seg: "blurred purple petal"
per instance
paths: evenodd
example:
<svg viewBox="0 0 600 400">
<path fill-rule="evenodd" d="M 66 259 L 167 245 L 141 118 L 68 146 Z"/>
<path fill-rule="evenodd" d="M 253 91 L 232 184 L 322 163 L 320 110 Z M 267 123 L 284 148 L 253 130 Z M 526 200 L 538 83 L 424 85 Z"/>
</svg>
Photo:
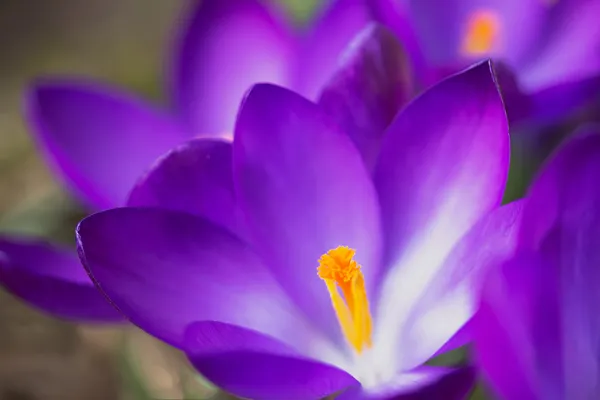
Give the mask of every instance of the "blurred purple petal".
<svg viewBox="0 0 600 400">
<path fill-rule="evenodd" d="M 153 335 L 185 351 L 186 333 L 192 323 L 204 321 L 216 321 L 256 330 L 279 339 L 300 351 L 317 352 L 326 359 L 326 348 L 319 348 L 321 338 L 315 334 L 309 322 L 301 316 L 247 245 L 220 227 L 191 214 L 148 208 L 120 208 L 98 213 L 84 219 L 78 227 L 78 243 L 82 261 L 95 281 L 111 300 L 132 322 Z"/>
<path fill-rule="evenodd" d="M 545 27 L 540 32 L 541 41 L 537 45 L 537 51 L 531 55 L 530 62 L 520 70 L 519 79 L 527 91 L 537 91 L 558 85 L 585 79 L 600 74 L 600 25 L 597 17 L 600 13 L 600 3 L 596 0 L 561 0 L 551 5 L 543 5 L 549 9 Z"/>
<path fill-rule="evenodd" d="M 596 166 L 592 162 L 600 150 L 600 126 L 589 126 L 581 128 L 574 134 L 572 139 L 558 149 L 554 156 L 550 158 L 532 184 L 529 190 L 527 205 L 524 211 L 520 242 L 521 247 L 534 250 L 538 249 L 550 231 L 559 221 L 566 205 L 562 203 L 569 201 L 593 201 L 594 197 L 586 194 L 594 190 L 596 185 L 586 187 L 582 184 L 577 186 L 584 177 L 577 176 L 577 171 Z M 562 193 L 568 187 L 572 192 Z"/>
<path fill-rule="evenodd" d="M 479 310 L 471 325 L 476 352 L 476 359 L 484 376 L 494 391 L 505 400 L 544 400 L 555 396 L 543 397 L 539 390 L 537 374 L 552 365 L 551 360 L 557 357 L 559 349 L 554 339 L 557 328 L 556 321 L 551 318 L 551 314 L 555 312 L 557 294 L 551 274 L 544 272 L 546 265 L 534 255 L 525 252 L 504 265 L 500 268 L 491 269 L 481 291 L 483 298 L 479 306 Z M 539 344 L 546 351 L 536 351 L 535 343 Z M 549 318 L 543 319 L 544 311 Z"/>
<path fill-rule="evenodd" d="M 187 355 L 192 364 L 202 375 L 221 388 L 239 397 L 264 400 L 295 400 L 318 399 L 326 397 L 357 383 L 355 379 L 345 372 L 332 366 L 294 355 L 276 354 L 269 352 L 250 350 L 232 350 L 234 351 Z M 237 333 L 234 340 L 240 340 Z"/>
<path fill-rule="evenodd" d="M 242 232 L 243 228 L 240 214 L 237 205 L 233 186 L 232 165 L 232 148 L 231 143 L 218 139 L 194 139 L 176 148 L 160 159 L 147 174 L 142 177 L 131 193 L 128 206 L 149 206 L 187 212 L 203 217 L 236 233 Z"/>
<path fill-rule="evenodd" d="M 549 372 L 546 376 L 549 382 L 561 378 L 565 398 L 584 399 L 596 397 L 600 390 L 599 374 L 600 370 L 600 360 L 597 347 L 600 336 L 600 315 L 597 310 L 600 305 L 600 223 L 600 188 L 597 183 L 600 172 L 600 126 L 582 128 L 554 159 L 554 165 L 551 160 L 547 169 L 554 172 L 555 192 L 553 198 L 557 206 L 555 222 L 540 246 L 540 252 L 549 269 L 548 273 L 554 275 L 558 281 L 560 294 L 559 310 L 552 310 L 549 306 L 545 310 L 558 311 L 561 325 L 553 334 L 562 338 L 561 361 L 562 369 Z M 539 211 L 526 208 L 525 221 L 534 225 Z M 547 192 L 535 192 L 535 186 L 530 195 L 532 197 L 546 196 Z M 540 352 L 548 350 L 533 342 Z M 545 390 L 550 393 L 550 387 L 542 380 Z"/>
<path fill-rule="evenodd" d="M 535 123 L 544 125 L 561 122 L 560 120 L 574 113 L 587 103 L 591 103 L 596 99 L 596 105 L 600 98 L 600 74 L 588 78 L 561 83 L 531 94 L 529 99 L 530 105 L 530 120 Z"/>
<path fill-rule="evenodd" d="M 401 339 L 404 357 L 409 365 L 418 365 L 427 361 L 467 323 L 475 313 L 474 305 L 477 301 L 480 285 L 483 277 L 489 269 L 496 268 L 515 254 L 517 248 L 520 224 L 525 201 L 520 200 L 496 209 L 481 219 L 463 238 L 450 254 L 431 283 L 423 293 L 421 298 L 412 310 Z M 456 341 L 457 346 L 466 344 Z"/>
<path fill-rule="evenodd" d="M 322 327 L 341 344 L 345 342 L 341 334 L 328 292 L 316 273 L 319 257 L 329 250 L 341 246 L 347 246 L 357 250 L 356 261 L 362 265 L 368 287 L 379 267 L 380 233 L 379 211 L 376 193 L 359 154 L 351 142 L 318 106 L 290 91 L 276 86 L 263 84 L 255 86 L 248 95 L 240 111 L 235 132 L 234 151 L 234 179 L 240 203 L 254 244 L 284 288 L 304 310 L 314 323 Z"/>
<path fill-rule="evenodd" d="M 600 303 L 599 287 L 600 277 L 597 266 L 600 262 L 600 215 L 599 211 L 600 193 L 597 180 L 600 175 L 600 127 L 589 127 L 582 130 L 558 151 L 532 186 L 524 212 L 520 242 L 524 252 L 534 250 L 534 256 L 517 258 L 491 277 L 483 291 L 482 307 L 477 320 L 479 329 L 475 337 L 481 365 L 495 388 L 509 399 L 522 399 L 526 389 L 536 394 L 537 398 L 585 399 L 594 397 L 600 389 L 597 377 L 600 370 L 597 347 L 600 336 L 600 317 L 597 311 Z M 511 363 L 516 359 L 521 370 L 517 373 L 530 381 L 518 385 L 498 366 L 500 362 Z M 498 343 L 503 343 L 499 351 Z"/>
<path fill-rule="evenodd" d="M 370 15 L 365 4 L 364 0 L 332 0 L 318 15 L 301 43 L 295 74 L 298 83 L 294 86 L 299 93 L 312 100 L 316 100 L 323 87 L 337 70 L 340 58 L 347 47 L 351 42 L 371 21 Z"/>
<path fill-rule="evenodd" d="M 0 284 L 11 293 L 33 307 L 57 317 L 82 322 L 117 322 L 125 320 L 93 284 L 83 268 L 75 252 L 71 252 L 65 249 L 42 242 L 28 239 L 0 238 Z"/>
<path fill-rule="evenodd" d="M 159 156 L 184 139 L 184 134 L 176 123 L 167 116 L 115 89 L 88 82 L 48 80 L 37 83 L 27 95 L 25 111 L 38 141 L 51 164 L 76 193 L 96 208 L 107 208 L 124 204 L 129 191 L 141 173 Z"/>
<path fill-rule="evenodd" d="M 379 192 L 386 238 L 386 273 L 379 308 L 380 313 L 387 316 L 382 340 L 393 345 L 406 317 L 427 286 L 443 266 L 443 262 L 460 239 L 484 215 L 500 204 L 507 176 L 509 157 L 509 143 L 507 122 L 501 99 L 492 74 L 490 62 L 485 62 L 447 79 L 423 94 L 406 107 L 391 125 L 383 142 L 381 155 L 375 173 L 375 182 Z M 399 348 L 391 350 L 396 357 L 402 358 L 404 349 Z"/>
<path fill-rule="evenodd" d="M 372 169 L 379 153 L 379 147 L 385 130 L 399 111 L 412 97 L 414 89 L 414 83 L 407 57 L 402 47 L 391 32 L 379 25 L 370 25 L 356 38 L 338 71 L 324 88 L 318 103 L 337 121 L 345 132 L 350 136 L 361 153 L 368 170 Z"/>
<path fill-rule="evenodd" d="M 408 54 L 415 76 L 419 77 L 421 82 L 434 82 L 439 80 L 428 77 L 431 73 L 424 57 L 423 50 L 419 43 L 412 19 L 408 11 L 408 2 L 396 0 L 367 0 L 366 3 L 373 19 L 392 30 Z"/>
<path fill-rule="evenodd" d="M 363 390 L 359 387 L 351 389 L 337 397 L 338 400 L 437 400 L 441 399 L 448 400 L 463 400 L 467 398 L 475 382 L 476 375 L 474 367 L 462 367 L 457 369 L 438 367 L 423 366 L 402 374 L 388 385 L 372 392 Z"/>
<path fill-rule="evenodd" d="M 548 20 L 542 32 L 542 38 L 528 64 L 520 70 L 519 79 L 524 89 L 532 94 L 532 121 L 550 124 L 571 114 L 583 105 L 599 98 L 600 88 L 600 26 L 597 15 L 600 15 L 600 3 L 596 0 L 561 0 L 550 6 Z"/>
<path fill-rule="evenodd" d="M 275 15 L 257 0 L 199 0 L 188 20 L 184 22 L 183 34 L 177 46 L 172 74 L 174 97 L 176 104 L 190 124 L 195 135 L 230 136 L 234 126 L 236 114 L 245 92 L 256 82 L 270 82 L 286 85 L 291 82 L 291 67 L 295 53 L 295 40 L 284 24 L 284 20 Z"/>
</svg>

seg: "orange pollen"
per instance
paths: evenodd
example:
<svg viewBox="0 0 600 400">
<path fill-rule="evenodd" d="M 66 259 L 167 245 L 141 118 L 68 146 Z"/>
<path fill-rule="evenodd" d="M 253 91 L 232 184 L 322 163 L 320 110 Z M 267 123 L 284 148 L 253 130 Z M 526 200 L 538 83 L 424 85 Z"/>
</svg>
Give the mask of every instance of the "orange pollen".
<svg viewBox="0 0 600 400">
<path fill-rule="evenodd" d="M 342 331 L 348 342 L 358 354 L 372 345 L 372 322 L 363 274 L 360 266 L 353 258 L 356 251 L 343 245 L 329 251 L 320 257 L 317 272 L 318 276 L 324 280 L 328 291 Z"/>
<path fill-rule="evenodd" d="M 461 49 L 464 54 L 478 56 L 485 55 L 497 45 L 497 41 L 500 28 L 500 23 L 497 14 L 491 11 L 485 10 L 481 10 L 472 14 L 468 20 L 466 33 L 463 40 Z"/>
</svg>

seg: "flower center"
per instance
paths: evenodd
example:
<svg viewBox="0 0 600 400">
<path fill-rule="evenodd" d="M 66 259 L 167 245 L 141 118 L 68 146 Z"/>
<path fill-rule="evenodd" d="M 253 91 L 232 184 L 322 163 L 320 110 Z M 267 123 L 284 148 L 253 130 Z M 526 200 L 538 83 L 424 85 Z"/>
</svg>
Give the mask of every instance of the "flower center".
<svg viewBox="0 0 600 400">
<path fill-rule="evenodd" d="M 343 245 L 329 251 L 320 257 L 317 272 L 318 276 L 323 279 L 330 294 L 332 305 L 335 311 L 342 331 L 346 339 L 359 355 L 365 348 L 370 348 L 372 344 L 372 322 L 363 274 L 360 266 L 353 258 L 356 251 Z"/>
<path fill-rule="evenodd" d="M 463 40 L 462 47 L 463 54 L 479 56 L 486 54 L 497 45 L 498 34 L 500 29 L 500 24 L 498 16 L 494 12 L 487 10 L 480 10 L 472 14 L 468 19 L 466 33 Z"/>
</svg>

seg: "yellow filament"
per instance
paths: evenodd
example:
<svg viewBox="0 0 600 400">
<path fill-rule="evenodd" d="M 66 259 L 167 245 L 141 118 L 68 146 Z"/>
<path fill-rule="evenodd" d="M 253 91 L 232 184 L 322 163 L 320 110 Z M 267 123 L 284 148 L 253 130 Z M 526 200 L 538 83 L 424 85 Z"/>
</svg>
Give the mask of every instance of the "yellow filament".
<svg viewBox="0 0 600 400">
<path fill-rule="evenodd" d="M 462 50 L 464 54 L 479 56 L 484 55 L 491 51 L 497 45 L 498 35 L 500 28 L 499 18 L 494 12 L 486 10 L 481 10 L 472 14 L 468 19 L 466 32 L 462 44 Z"/>
<path fill-rule="evenodd" d="M 332 305 L 335 311 L 342 331 L 348 342 L 359 355 L 365 348 L 372 347 L 372 320 L 369 308 L 368 298 L 366 293 L 364 277 L 358 264 L 353 259 L 356 251 L 344 246 L 340 246 L 335 249 L 329 251 L 319 259 L 318 276 L 323 279 L 330 294 Z"/>
</svg>

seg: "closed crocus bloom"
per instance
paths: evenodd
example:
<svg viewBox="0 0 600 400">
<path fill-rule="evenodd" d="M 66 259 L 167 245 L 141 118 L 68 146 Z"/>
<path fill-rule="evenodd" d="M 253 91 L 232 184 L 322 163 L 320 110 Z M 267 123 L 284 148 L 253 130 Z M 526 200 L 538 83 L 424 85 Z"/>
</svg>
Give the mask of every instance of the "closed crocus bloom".
<svg viewBox="0 0 600 400">
<path fill-rule="evenodd" d="M 370 0 L 378 19 L 392 28 L 409 49 L 423 84 L 427 85 L 443 76 L 483 57 L 490 57 L 503 67 L 500 83 L 505 96 L 511 122 L 528 122 L 532 124 L 544 124 L 559 121 L 596 96 L 600 87 L 600 24 L 596 23 L 600 11 L 600 0 Z"/>
<path fill-rule="evenodd" d="M 275 7 L 268 8 L 257 0 L 201 0 L 179 19 L 182 30 L 174 45 L 168 71 L 168 91 L 172 100 L 169 109 L 162 109 L 117 88 L 80 78 L 41 78 L 27 91 L 24 113 L 42 153 L 55 173 L 79 199 L 94 209 L 104 209 L 124 205 L 128 194 L 140 175 L 163 153 L 193 137 L 231 137 L 236 113 L 245 92 L 253 83 L 274 82 L 315 98 L 319 88 L 334 71 L 339 56 L 347 43 L 369 22 L 362 1 L 342 0 L 332 2 L 303 30 L 294 29 Z M 92 320 L 105 319 L 112 313 L 115 320 L 121 319 L 97 292 L 81 268 L 75 252 L 36 239 L 5 236 L 0 241 L 0 284 L 20 298 L 42 310 L 63 318 Z"/>
<path fill-rule="evenodd" d="M 438 84 L 406 106 L 387 127 L 388 111 L 404 103 L 408 92 L 402 74 L 383 73 L 403 59 L 400 48 L 383 29 L 369 29 L 315 103 L 285 88 L 268 84 L 255 85 L 246 96 L 237 117 L 233 142 L 214 139 L 195 139 L 166 154 L 137 184 L 126 207 L 100 212 L 82 220 L 77 229 L 80 258 L 98 286 L 122 313 L 143 330 L 184 351 L 198 371 L 222 388 L 243 398 L 309 400 L 339 393 L 339 399 L 462 399 L 469 393 L 474 377 L 471 367 L 442 368 L 423 365 L 436 353 L 462 345 L 460 331 L 474 313 L 471 284 L 486 268 L 511 253 L 522 207 L 519 202 L 499 207 L 507 175 L 509 152 L 507 120 L 489 62 L 481 63 Z"/>
<path fill-rule="evenodd" d="M 486 378 L 501 400 L 591 400 L 600 398 L 600 354 L 597 347 L 600 342 L 600 238 L 600 194 L 598 183 L 600 172 L 600 126 L 585 128 L 559 150 L 548 163 L 532 186 L 524 206 L 516 256 L 498 269 L 491 269 L 483 287 L 480 311 L 472 324 L 478 360 Z"/>
</svg>

